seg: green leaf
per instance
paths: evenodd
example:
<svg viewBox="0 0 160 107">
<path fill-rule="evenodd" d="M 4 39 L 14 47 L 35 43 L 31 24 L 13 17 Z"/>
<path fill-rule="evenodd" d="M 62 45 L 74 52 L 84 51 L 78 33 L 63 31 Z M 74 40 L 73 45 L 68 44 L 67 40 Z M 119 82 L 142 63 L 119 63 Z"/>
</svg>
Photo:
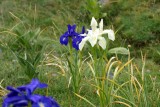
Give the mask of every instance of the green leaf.
<svg viewBox="0 0 160 107">
<path fill-rule="evenodd" d="M 36 56 L 33 63 L 34 66 L 37 67 L 42 58 L 42 52 L 39 52 Z"/>
<path fill-rule="evenodd" d="M 113 48 L 108 51 L 108 53 L 123 54 L 128 55 L 129 54 L 129 50 L 123 47 L 115 47 L 117 48 Z"/>
<path fill-rule="evenodd" d="M 30 78 L 32 78 L 38 75 L 38 73 L 36 73 L 36 68 L 29 62 L 23 58 L 19 56 L 17 56 L 19 63 L 22 67 L 24 70 L 26 75 Z"/>
</svg>

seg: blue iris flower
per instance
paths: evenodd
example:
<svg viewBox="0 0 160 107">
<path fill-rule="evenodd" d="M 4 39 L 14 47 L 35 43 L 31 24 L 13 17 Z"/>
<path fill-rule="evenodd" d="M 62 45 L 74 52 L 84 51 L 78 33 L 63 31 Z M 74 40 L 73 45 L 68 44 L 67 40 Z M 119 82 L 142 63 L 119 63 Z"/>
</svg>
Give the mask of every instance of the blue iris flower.
<svg viewBox="0 0 160 107">
<path fill-rule="evenodd" d="M 60 43 L 63 45 L 68 45 L 69 39 L 70 37 L 72 40 L 72 44 L 73 48 L 76 48 L 74 49 L 79 50 L 79 44 L 82 40 L 82 39 L 85 37 L 80 35 L 85 33 L 85 28 L 83 25 L 81 33 L 78 33 L 74 30 L 76 29 L 76 25 L 71 25 L 73 26 L 69 25 L 68 26 L 68 31 L 65 32 L 60 38 Z"/>
<path fill-rule="evenodd" d="M 8 90 L 11 92 L 5 97 L 3 102 L 2 107 L 10 107 L 12 105 L 14 107 L 23 107 L 28 106 L 28 102 L 29 103 L 33 106 L 31 107 L 40 107 L 40 104 L 45 106 L 42 107 L 58 107 L 59 107 L 58 103 L 51 98 L 49 97 L 42 96 L 37 94 L 33 94 L 34 91 L 38 88 L 46 88 L 47 86 L 47 84 L 43 83 L 39 83 L 41 82 L 37 79 L 32 79 L 31 83 L 26 85 L 25 85 L 15 88 L 8 86 L 7 89 Z M 52 106 L 51 105 L 52 103 Z"/>
<path fill-rule="evenodd" d="M 36 103 L 32 104 L 32 107 L 60 107 L 57 103 L 53 98 L 49 97 L 42 96 L 40 100 Z"/>
<path fill-rule="evenodd" d="M 60 38 L 60 43 L 63 45 L 67 45 L 69 41 L 69 38 L 75 39 L 74 38 L 79 35 L 76 31 L 75 33 L 76 25 L 71 26 L 69 23 L 68 27 L 68 31 L 65 32 Z"/>
<path fill-rule="evenodd" d="M 73 39 L 72 44 L 73 47 L 77 50 L 79 50 L 79 44 L 85 36 L 82 36 L 80 35 L 85 33 L 85 27 L 83 25 L 81 33 Z"/>
</svg>

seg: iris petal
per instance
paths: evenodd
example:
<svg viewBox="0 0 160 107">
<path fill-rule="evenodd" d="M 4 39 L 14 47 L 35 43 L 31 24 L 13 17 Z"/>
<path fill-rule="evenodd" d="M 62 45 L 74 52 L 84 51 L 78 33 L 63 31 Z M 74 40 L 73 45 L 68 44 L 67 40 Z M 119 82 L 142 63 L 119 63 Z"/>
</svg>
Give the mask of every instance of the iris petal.
<svg viewBox="0 0 160 107">
<path fill-rule="evenodd" d="M 75 48 L 77 50 L 79 50 L 79 44 L 82 40 L 83 37 L 84 39 L 84 36 L 81 37 L 81 34 L 85 34 L 86 36 L 85 32 L 85 28 L 83 25 L 82 30 L 80 34 L 75 31 L 76 29 L 76 25 L 70 25 L 69 23 L 68 27 L 68 31 L 65 32 L 60 38 L 60 43 L 63 45 L 68 45 L 69 40 L 71 37 L 72 41 L 72 45 L 74 49 Z"/>
<path fill-rule="evenodd" d="M 83 48 L 86 42 L 89 38 L 90 37 L 86 37 L 82 39 L 82 40 L 79 44 L 79 50 L 81 51 Z"/>
<path fill-rule="evenodd" d="M 109 29 L 110 30 L 104 30 L 102 34 L 104 34 L 108 33 L 108 38 L 113 41 L 115 40 L 115 35 L 113 30 Z"/>
<path fill-rule="evenodd" d="M 71 25 L 70 24 L 66 25 L 68 26 L 68 31 L 70 31 L 71 27 Z"/>
<path fill-rule="evenodd" d="M 7 90 L 11 91 L 8 95 L 7 93 L 7 97 L 10 97 L 18 95 L 18 94 L 22 94 L 23 93 L 19 90 L 10 86 L 7 86 Z"/>
<path fill-rule="evenodd" d="M 25 100 L 25 96 L 15 96 L 13 97 L 9 97 L 4 99 L 4 101 L 2 105 L 2 107 L 10 107 L 8 106 L 22 100 Z"/>
<path fill-rule="evenodd" d="M 62 35 L 60 38 L 60 43 L 63 45 L 67 45 L 68 43 L 68 37 Z"/>
<path fill-rule="evenodd" d="M 60 38 L 60 43 L 63 45 L 68 45 L 69 39 L 70 38 L 72 38 L 72 40 L 76 38 L 76 36 L 80 35 L 76 32 L 75 33 L 76 25 L 72 25 L 72 27 L 69 23 L 68 27 L 68 31 L 65 32 Z"/>
<path fill-rule="evenodd" d="M 28 105 L 28 101 L 26 100 L 23 100 L 19 101 L 13 104 L 13 107 L 26 107 Z"/>
<path fill-rule="evenodd" d="M 85 27 L 83 25 L 81 34 L 84 34 L 85 32 Z"/>
<path fill-rule="evenodd" d="M 68 31 L 70 35 L 69 36 L 71 36 L 71 34 L 75 32 L 76 26 L 76 25 L 71 26 L 69 23 L 68 27 Z"/>
<path fill-rule="evenodd" d="M 34 103 L 39 101 L 40 100 L 42 96 L 36 94 L 34 95 L 29 96 L 29 98 L 28 99 Z"/>
<path fill-rule="evenodd" d="M 41 96 L 42 95 L 33 94 L 34 91 L 38 88 L 46 88 L 47 86 L 47 84 L 43 83 L 39 83 L 41 82 L 37 79 L 32 79 L 32 80 L 29 84 L 25 85 L 15 88 L 9 86 L 6 88 L 10 91 L 11 91 L 4 99 L 2 105 L 2 107 L 11 107 L 9 106 L 16 107 L 24 107 L 28 106 L 28 103 L 31 103 L 31 105 L 42 103 L 44 103 L 44 107 L 59 107 L 58 103 L 49 97 Z M 34 106 L 36 107 L 40 107 L 39 104 L 38 106 Z M 46 100 L 43 99 L 46 98 Z"/>
<path fill-rule="evenodd" d="M 32 79 L 31 83 L 27 85 L 26 84 L 26 88 L 31 92 L 29 93 L 33 93 L 36 88 L 46 88 L 47 86 L 47 84 L 45 85 L 41 83 L 40 82 L 38 79 Z"/>
<path fill-rule="evenodd" d="M 75 24 L 70 28 L 75 32 L 76 26 Z"/>
<path fill-rule="evenodd" d="M 84 37 L 82 36 L 77 36 L 74 40 L 73 38 L 72 44 L 73 48 L 76 48 L 74 49 L 79 50 L 79 44 L 82 40 Z"/>
<path fill-rule="evenodd" d="M 90 31 L 89 29 L 87 37 L 88 36 L 89 37 L 88 41 L 89 41 L 92 47 L 94 47 L 96 45 L 98 38 L 98 30 L 95 30 L 94 33 L 91 29 Z"/>
<path fill-rule="evenodd" d="M 99 39 L 98 43 L 102 48 L 104 51 L 106 48 L 106 41 L 104 37 L 100 37 L 97 39 Z"/>
<path fill-rule="evenodd" d="M 42 96 L 40 100 L 38 101 L 40 102 L 33 103 L 32 107 L 41 107 L 42 104 L 44 107 L 60 107 L 58 104 L 53 98 L 49 97 Z"/>
<path fill-rule="evenodd" d="M 14 88 L 10 86 L 7 86 L 7 90 L 12 91 L 10 92 L 15 92 L 20 93 L 20 91 L 19 90 Z"/>
<path fill-rule="evenodd" d="M 98 25 L 96 20 L 93 16 L 91 22 L 91 25 L 90 25 L 93 31 L 95 31 L 97 29 L 97 25 Z"/>
</svg>

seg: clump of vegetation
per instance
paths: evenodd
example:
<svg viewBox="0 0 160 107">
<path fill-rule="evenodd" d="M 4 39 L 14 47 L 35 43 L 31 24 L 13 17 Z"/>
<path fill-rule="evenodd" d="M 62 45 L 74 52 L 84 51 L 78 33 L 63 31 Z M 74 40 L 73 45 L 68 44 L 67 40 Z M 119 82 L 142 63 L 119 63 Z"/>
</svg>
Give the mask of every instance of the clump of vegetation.
<svg viewBox="0 0 160 107">
<path fill-rule="evenodd" d="M 112 44 L 115 45 L 128 45 L 128 44 L 132 46 L 132 51 L 130 52 L 135 54 L 134 55 L 138 57 L 137 54 L 140 54 L 141 49 L 142 50 L 149 54 L 148 56 L 153 59 L 157 64 L 158 61 L 156 60 L 160 59 L 160 55 L 156 52 L 160 49 L 156 48 L 160 45 L 158 45 L 160 42 L 160 18 L 159 20 L 160 14 L 160 10 L 159 5 L 160 7 L 160 2 L 157 0 L 153 1 L 147 0 L 142 0 L 138 1 L 128 0 L 127 1 L 123 0 L 118 0 L 116 1 L 112 1 L 108 2 L 105 6 L 104 5 L 102 11 L 107 13 L 107 17 L 105 17 L 106 23 L 106 25 L 113 25 L 114 29 L 118 32 L 116 36 L 118 39 L 116 44 Z M 150 47 L 152 48 L 147 48 Z M 135 49 L 136 47 L 136 51 Z"/>
<path fill-rule="evenodd" d="M 38 76 L 38 71 L 36 71 L 38 66 L 40 65 L 40 61 L 41 61 L 44 55 L 44 51 L 46 47 L 48 42 L 44 39 L 40 39 L 40 35 L 41 31 L 40 29 L 32 30 L 28 30 L 28 31 L 24 33 L 25 32 L 21 29 L 15 29 L 13 32 L 13 33 L 15 37 L 16 38 L 12 38 L 8 43 L 8 45 L 11 50 L 17 58 L 19 63 L 22 67 L 25 73 L 30 79 L 34 78 Z"/>
<path fill-rule="evenodd" d="M 159 16 L 160 18 L 160 12 L 158 7 L 160 6 L 160 2 L 158 1 L 142 0 L 138 1 L 128 0 L 127 1 L 123 0 L 119 0 L 116 2 L 110 2 L 110 4 L 107 4 L 105 8 L 105 10 L 109 10 L 107 12 L 107 16 L 106 20 L 112 20 L 113 22 L 114 27 L 117 29 L 121 28 L 119 31 L 120 34 L 121 32 L 121 37 L 127 39 L 127 42 L 137 47 L 142 47 L 150 45 L 148 44 L 150 43 L 154 43 L 152 44 L 159 42 L 160 38 L 160 21 Z"/>
</svg>

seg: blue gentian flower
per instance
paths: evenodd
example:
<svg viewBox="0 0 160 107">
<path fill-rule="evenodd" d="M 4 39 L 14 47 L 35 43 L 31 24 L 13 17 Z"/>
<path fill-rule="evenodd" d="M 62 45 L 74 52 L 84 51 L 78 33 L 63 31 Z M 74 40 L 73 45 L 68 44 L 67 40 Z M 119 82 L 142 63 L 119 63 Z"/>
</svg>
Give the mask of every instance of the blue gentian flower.
<svg viewBox="0 0 160 107">
<path fill-rule="evenodd" d="M 79 35 L 76 31 L 75 33 L 76 25 L 70 26 L 72 25 L 68 25 L 68 31 L 65 32 L 60 38 L 60 43 L 63 45 L 67 45 L 69 41 L 69 38 L 73 38 L 72 39 Z"/>
<path fill-rule="evenodd" d="M 79 44 L 85 36 L 82 35 L 85 35 L 85 27 L 83 25 L 81 33 L 73 39 L 72 44 L 73 47 L 77 50 L 79 50 Z"/>
<path fill-rule="evenodd" d="M 33 94 L 34 91 L 38 88 L 46 88 L 47 86 L 48 85 L 44 83 L 40 83 L 38 79 L 32 79 L 31 83 L 26 85 L 21 86 L 16 88 L 14 88 L 10 86 L 7 87 L 7 90 L 11 91 L 10 92 L 4 99 L 2 106 L 3 107 L 10 107 L 12 105 L 14 107 L 23 107 L 28 106 L 28 103 L 32 104 L 30 105 L 34 104 L 33 105 L 45 102 L 45 98 L 48 99 L 48 103 L 51 104 L 50 102 L 52 102 L 53 106 L 48 106 L 46 104 L 43 104 L 47 106 L 43 106 L 44 107 L 60 107 L 56 105 L 58 105 L 58 103 L 52 99 L 48 97 L 42 96 L 37 94 Z M 41 107 L 39 106 L 33 106 L 36 107 Z"/>
</svg>

